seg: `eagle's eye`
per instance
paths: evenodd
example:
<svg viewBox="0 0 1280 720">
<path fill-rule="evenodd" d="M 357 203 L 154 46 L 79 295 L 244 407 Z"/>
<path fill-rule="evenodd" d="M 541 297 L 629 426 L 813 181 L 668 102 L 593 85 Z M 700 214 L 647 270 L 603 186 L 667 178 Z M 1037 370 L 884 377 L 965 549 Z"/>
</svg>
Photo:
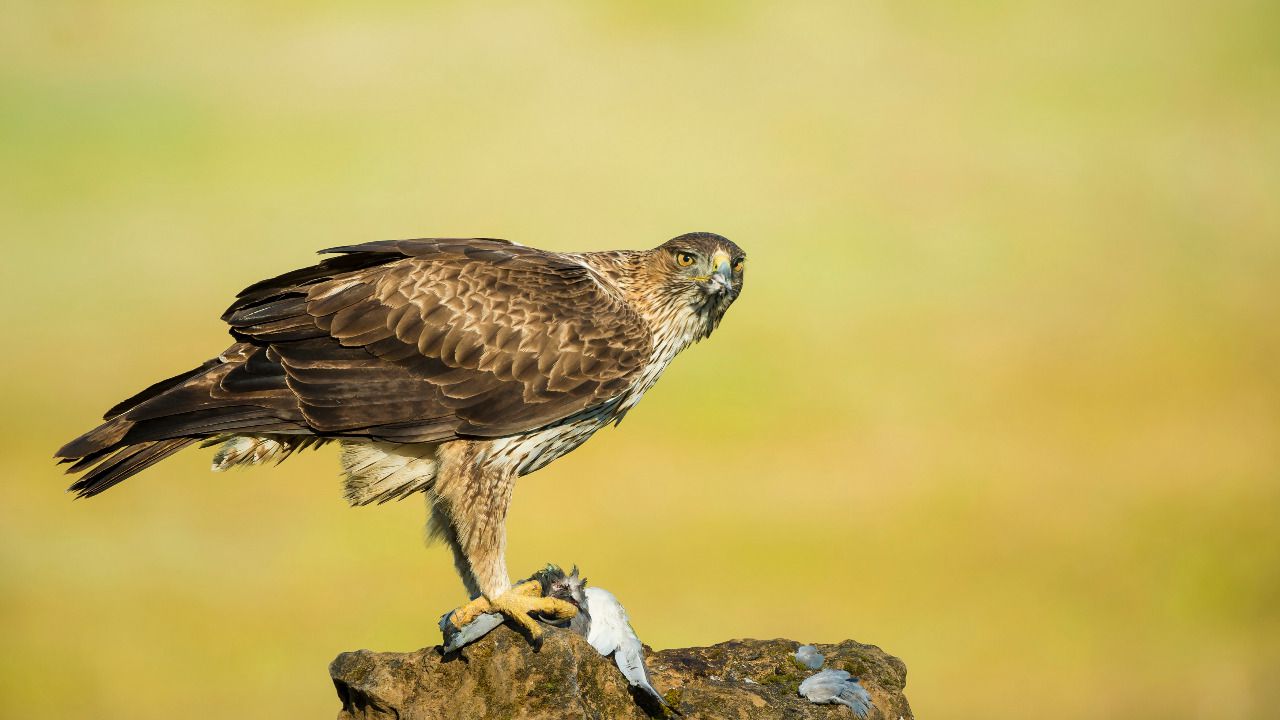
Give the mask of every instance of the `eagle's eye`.
<svg viewBox="0 0 1280 720">
<path fill-rule="evenodd" d="M 741 273 L 744 267 L 745 258 L 738 258 L 733 262 L 732 269 L 734 273 Z"/>
<path fill-rule="evenodd" d="M 676 264 L 681 267 L 689 267 L 693 265 L 695 261 L 695 258 L 693 254 L 686 252 L 676 252 Z"/>
</svg>

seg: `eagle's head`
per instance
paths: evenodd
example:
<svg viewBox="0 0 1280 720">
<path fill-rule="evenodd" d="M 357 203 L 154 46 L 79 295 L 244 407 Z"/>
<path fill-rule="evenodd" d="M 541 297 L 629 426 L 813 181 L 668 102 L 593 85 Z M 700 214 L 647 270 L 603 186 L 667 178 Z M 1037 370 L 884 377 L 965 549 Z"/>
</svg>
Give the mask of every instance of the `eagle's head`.
<svg viewBox="0 0 1280 720">
<path fill-rule="evenodd" d="M 674 306 L 672 310 L 690 313 L 700 327 L 696 328 L 697 339 L 708 336 L 717 326 L 730 305 L 736 300 L 742 289 L 745 260 L 745 253 L 735 243 L 720 235 L 707 232 L 693 232 L 670 239 L 651 253 L 651 268 L 658 277 L 666 301 Z"/>
</svg>

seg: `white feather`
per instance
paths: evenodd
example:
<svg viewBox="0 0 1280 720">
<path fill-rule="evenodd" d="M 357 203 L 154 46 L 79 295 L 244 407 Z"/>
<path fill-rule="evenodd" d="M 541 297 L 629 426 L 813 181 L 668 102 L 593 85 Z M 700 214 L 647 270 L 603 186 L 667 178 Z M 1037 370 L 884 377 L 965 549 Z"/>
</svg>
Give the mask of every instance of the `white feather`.
<svg viewBox="0 0 1280 720">
<path fill-rule="evenodd" d="M 238 465 L 258 465 L 273 459 L 279 460 L 288 454 L 287 447 L 272 437 L 242 435 L 229 438 L 219 448 L 212 460 L 211 471 L 222 472 Z"/>
<path fill-rule="evenodd" d="M 589 587 L 585 590 L 590 626 L 587 640 L 600 654 L 606 656 L 613 655 L 616 664 L 631 685 L 639 687 L 661 701 L 661 696 L 651 685 L 645 665 L 643 645 L 631 625 L 625 610 L 613 594 L 599 587 Z"/>
<path fill-rule="evenodd" d="M 390 496 L 396 497 L 428 487 L 434 480 L 438 467 L 435 453 L 438 446 L 430 443 L 407 444 L 376 442 L 344 441 L 341 459 L 346 476 L 346 499 L 355 506 Z"/>
<path fill-rule="evenodd" d="M 841 704 L 850 708 L 857 717 L 863 718 L 874 704 L 868 692 L 860 684 L 857 678 L 852 678 L 848 671 L 829 669 L 817 673 L 805 679 L 799 686 L 799 694 L 815 704 Z"/>
</svg>

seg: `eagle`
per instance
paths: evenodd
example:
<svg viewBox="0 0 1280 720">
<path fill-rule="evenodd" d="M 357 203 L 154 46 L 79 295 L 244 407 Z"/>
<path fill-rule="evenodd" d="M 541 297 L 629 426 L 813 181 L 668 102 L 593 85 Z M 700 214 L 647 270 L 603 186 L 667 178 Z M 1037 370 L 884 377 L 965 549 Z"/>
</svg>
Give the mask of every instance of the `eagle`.
<svg viewBox="0 0 1280 720">
<path fill-rule="evenodd" d="M 446 543 L 471 601 L 452 613 L 458 628 L 485 613 L 501 613 L 536 640 L 541 632 L 529 613 L 568 619 L 576 612 L 572 604 L 541 594 L 538 582 L 511 583 L 505 563 L 505 521 L 515 481 L 579 447 L 600 428 L 622 421 L 679 352 L 711 334 L 742 290 L 745 255 L 736 244 L 717 234 L 695 231 L 643 251 L 550 252 L 494 238 L 440 238 L 382 241 L 331 248 L 322 262 L 247 286 L 223 315 L 234 342 L 224 352 L 193 369 L 152 385 L 107 411 L 103 423 L 63 446 L 55 455 L 79 476 L 69 489 L 80 497 L 94 496 L 190 445 L 217 446 L 213 470 L 282 460 L 299 449 L 338 442 L 347 501 L 354 505 L 381 503 L 422 492 L 427 498 L 429 536 Z"/>
</svg>

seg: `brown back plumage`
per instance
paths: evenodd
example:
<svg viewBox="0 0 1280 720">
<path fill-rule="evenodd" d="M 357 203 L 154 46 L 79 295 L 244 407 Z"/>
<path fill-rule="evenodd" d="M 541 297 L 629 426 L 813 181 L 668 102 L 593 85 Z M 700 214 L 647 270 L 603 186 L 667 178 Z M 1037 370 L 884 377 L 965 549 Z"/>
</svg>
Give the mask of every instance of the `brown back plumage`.
<svg viewBox="0 0 1280 720">
<path fill-rule="evenodd" d="M 533 430 L 580 412 L 624 392 L 650 356 L 654 343 L 648 326 L 623 297 L 573 257 L 490 239 L 428 239 L 378 242 L 330 249 L 340 255 L 246 288 L 223 316 L 237 342 L 217 359 L 151 387 L 108 411 L 104 424 L 67 444 L 56 454 L 83 475 L 71 488 L 83 496 L 96 494 L 197 439 L 228 433 L 278 433 L 371 438 L 401 442 L 438 442 L 463 437 L 493 438 Z"/>
</svg>

